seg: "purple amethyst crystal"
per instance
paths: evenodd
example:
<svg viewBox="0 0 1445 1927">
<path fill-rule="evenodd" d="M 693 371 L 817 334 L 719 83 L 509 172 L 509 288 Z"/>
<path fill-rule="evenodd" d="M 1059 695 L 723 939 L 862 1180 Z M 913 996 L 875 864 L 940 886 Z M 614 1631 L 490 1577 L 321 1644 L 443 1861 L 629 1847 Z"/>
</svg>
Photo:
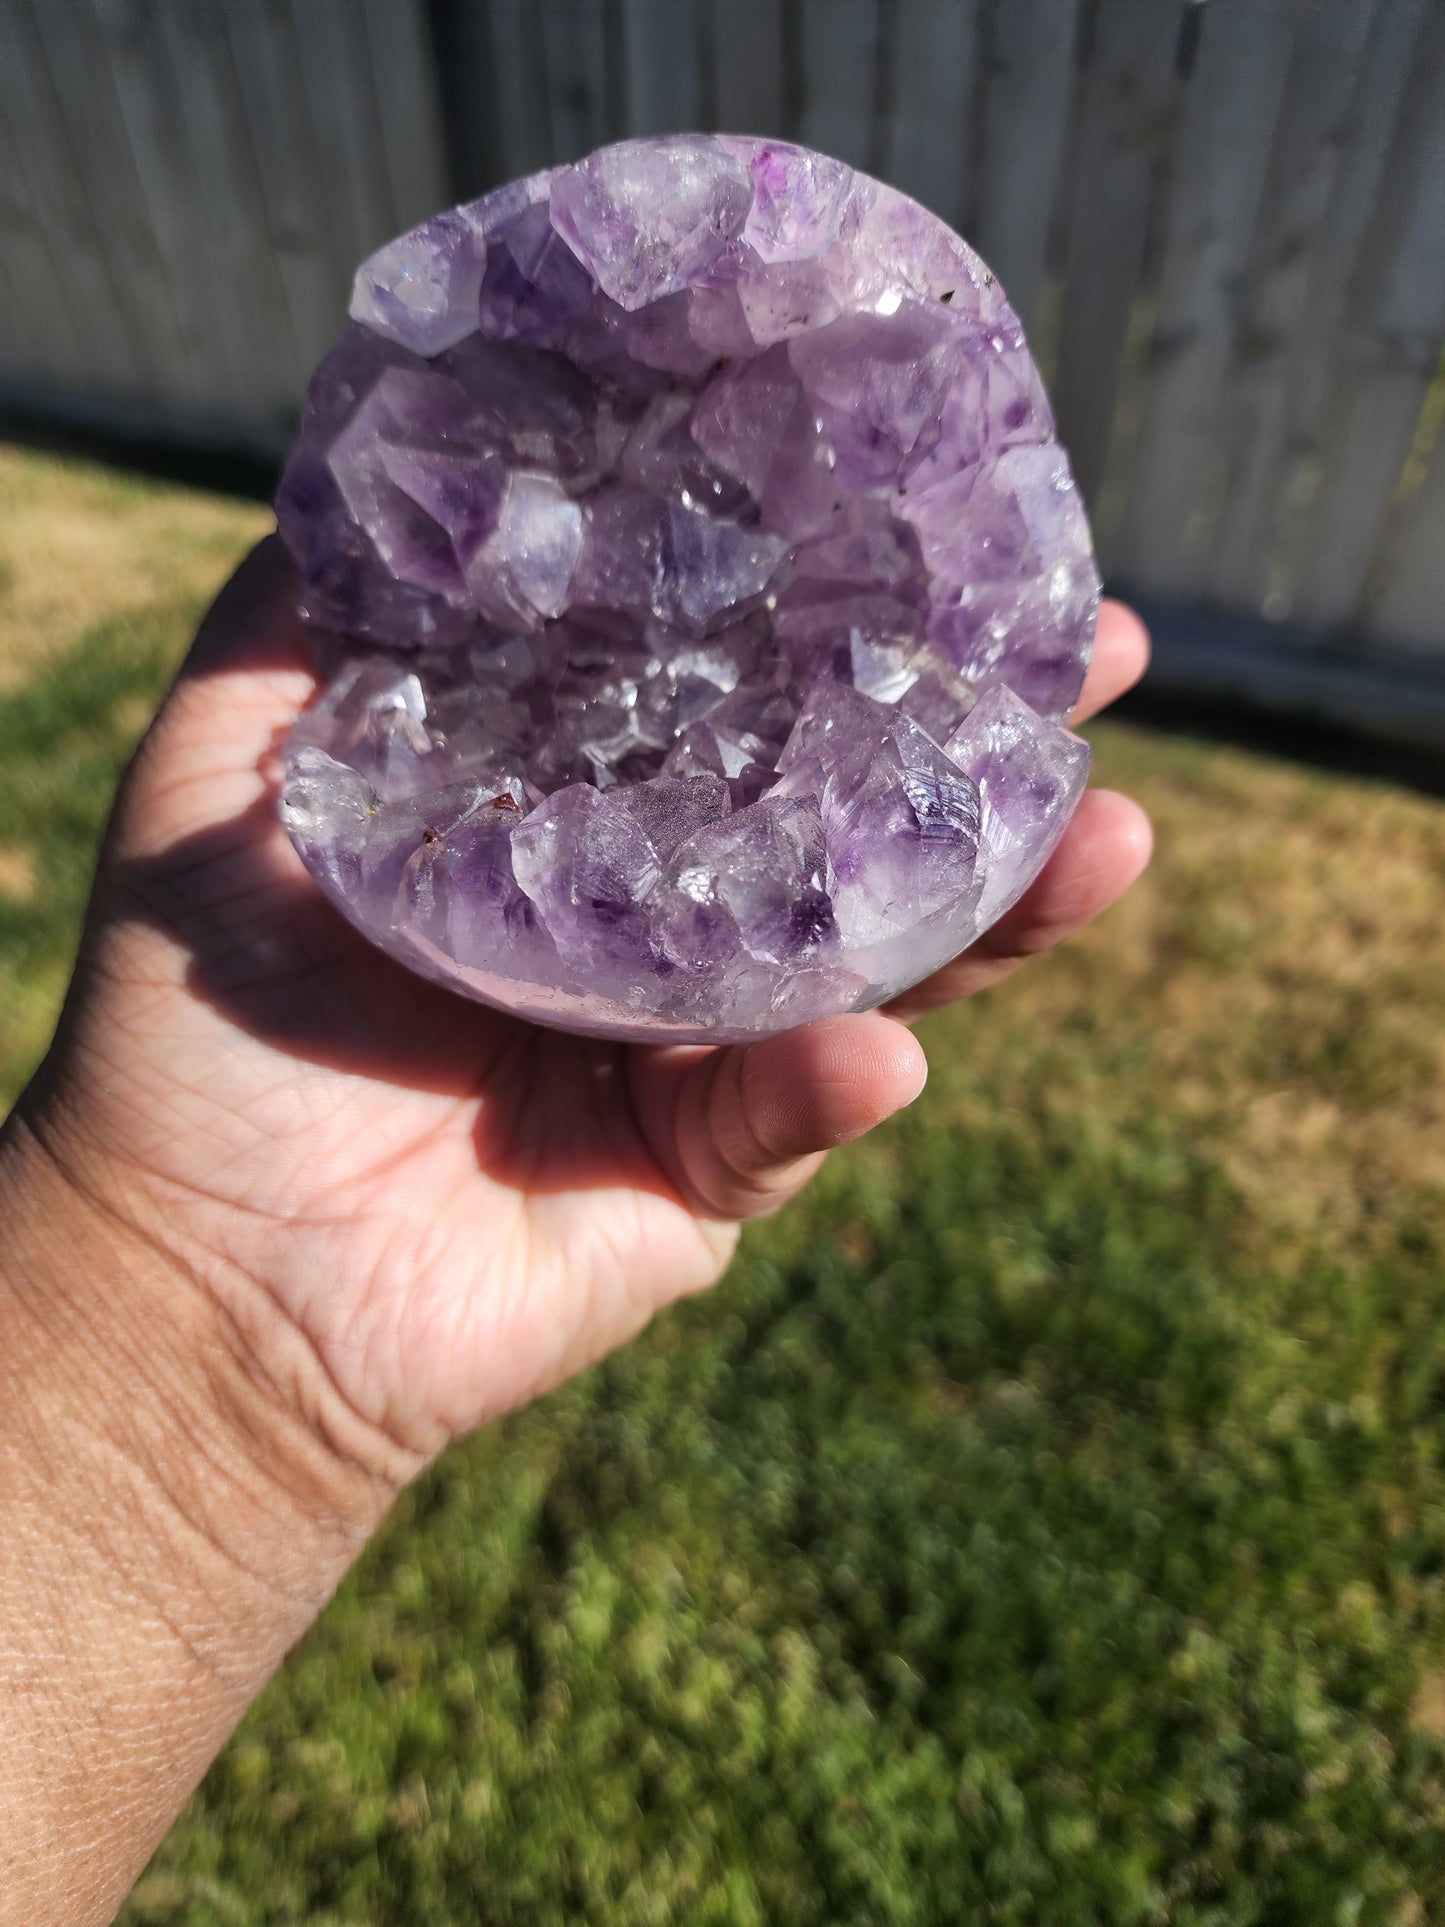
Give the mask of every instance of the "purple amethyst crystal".
<svg viewBox="0 0 1445 1927">
<path fill-rule="evenodd" d="M 288 743 L 280 815 L 311 873 L 354 924 L 397 959 L 461 992 L 560 1027 L 618 1037 L 726 1041 L 881 1002 L 959 953 L 1018 899 L 1057 842 L 1086 781 L 1088 749 L 1062 727 L 1087 663 L 1099 590 L 1086 521 L 1022 332 L 991 274 L 958 236 L 910 199 L 834 160 L 774 141 L 681 135 L 621 144 L 437 216 L 374 255 L 357 274 L 350 329 L 318 369 L 276 504 L 331 677 Z"/>
</svg>

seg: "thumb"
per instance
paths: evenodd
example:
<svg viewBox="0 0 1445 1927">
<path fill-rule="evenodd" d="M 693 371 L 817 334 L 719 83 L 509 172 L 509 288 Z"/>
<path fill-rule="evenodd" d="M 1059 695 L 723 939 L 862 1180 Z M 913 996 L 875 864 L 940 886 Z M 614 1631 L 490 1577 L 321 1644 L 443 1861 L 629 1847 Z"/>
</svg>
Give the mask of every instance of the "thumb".
<svg viewBox="0 0 1445 1927">
<path fill-rule="evenodd" d="M 862 1135 L 919 1096 L 927 1076 L 923 1048 L 903 1025 L 879 1012 L 826 1019 L 753 1044 L 716 1050 L 669 1049 L 634 1053 L 633 1099 L 650 1147 L 687 1202 L 703 1216 L 731 1222 L 771 1213 L 795 1195 L 815 1172 L 826 1151 Z"/>
<path fill-rule="evenodd" d="M 269 793 L 274 773 L 267 767 L 282 738 L 317 686 L 303 626 L 296 610 L 298 583 L 295 567 L 278 538 L 271 535 L 248 554 L 207 612 L 177 679 L 141 745 L 122 791 L 111 836 L 118 854 L 127 859 L 150 857 L 184 837 L 245 817 Z"/>
</svg>

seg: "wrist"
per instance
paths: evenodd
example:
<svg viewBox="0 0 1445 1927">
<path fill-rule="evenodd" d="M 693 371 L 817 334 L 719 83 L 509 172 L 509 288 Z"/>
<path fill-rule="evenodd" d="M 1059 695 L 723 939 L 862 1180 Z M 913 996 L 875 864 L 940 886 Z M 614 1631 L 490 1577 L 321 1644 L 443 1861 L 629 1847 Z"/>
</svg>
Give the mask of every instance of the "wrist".
<svg viewBox="0 0 1445 1927">
<path fill-rule="evenodd" d="M 306 1370 L 279 1318 L 239 1317 L 138 1215 L 67 1166 L 22 1116 L 0 1134 L 0 1539 L 6 1550 L 0 1565 L 0 1923 L 23 1919 L 106 1920 L 246 1707 L 328 1598 L 386 1509 L 396 1485 L 364 1452 L 352 1456 L 307 1406 Z"/>
<path fill-rule="evenodd" d="M 311 1381 L 302 1343 L 272 1308 L 247 1303 L 238 1280 L 229 1294 L 162 1239 L 132 1203 L 86 1181 L 82 1168 L 57 1155 L 28 1118 L 18 1114 L 0 1136 L 0 1402 L 13 1419 L 0 1442 L 11 1476 L 86 1463 L 97 1504 L 86 1521 L 120 1563 L 128 1563 L 126 1540 L 172 1537 L 176 1558 L 148 1581 L 158 1589 L 192 1563 L 232 1571 L 236 1589 L 320 1604 L 385 1513 L 404 1468 L 332 1410 Z"/>
<path fill-rule="evenodd" d="M 0 1131 L 0 1309 L 8 1293 L 17 1315 L 31 1313 L 28 1342 L 41 1350 L 52 1374 L 81 1376 L 93 1393 L 95 1417 L 132 1428 L 164 1422 L 177 1439 L 188 1426 L 196 1438 L 199 1461 L 229 1466 L 260 1510 L 274 1510 L 291 1525 L 363 1539 L 426 1460 L 358 1412 L 334 1384 L 310 1341 L 236 1255 L 246 1239 L 213 1204 L 173 1195 L 105 1142 L 93 1141 L 62 1080 L 40 1092 L 33 1086 Z"/>
<path fill-rule="evenodd" d="M 221 1287 L 218 1265 L 179 1253 L 125 1186 L 96 1184 L 84 1161 L 59 1154 L 30 1118 L 18 1114 L 0 1135 L 0 1402 L 8 1416 L 0 1457 L 8 1482 L 29 1486 L 45 1524 L 89 1536 L 121 1586 L 133 1588 L 136 1603 L 165 1618 L 193 1592 L 205 1593 L 247 1630 L 239 1640 L 222 1612 L 196 1629 L 198 1654 L 221 1676 L 255 1666 L 246 1645 L 269 1624 L 288 1645 L 325 1602 L 412 1468 L 328 1392 L 307 1346 L 268 1301 L 237 1276 Z"/>
</svg>

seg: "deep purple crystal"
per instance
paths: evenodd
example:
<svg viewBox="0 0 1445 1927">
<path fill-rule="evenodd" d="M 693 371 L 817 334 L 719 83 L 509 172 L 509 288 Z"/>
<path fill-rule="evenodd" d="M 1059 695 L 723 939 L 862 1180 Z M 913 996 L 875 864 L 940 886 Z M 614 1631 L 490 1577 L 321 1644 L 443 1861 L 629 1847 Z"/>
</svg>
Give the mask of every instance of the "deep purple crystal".
<svg viewBox="0 0 1445 1927">
<path fill-rule="evenodd" d="M 1019 325 L 988 269 L 943 223 L 898 192 L 806 149 L 750 138 L 683 136 L 623 143 L 438 216 L 380 250 L 357 273 L 350 329 L 318 369 L 276 504 L 331 679 L 288 743 L 280 814 L 310 871 L 351 920 L 393 956 L 462 992 L 561 1027 L 620 1037 L 729 1040 L 880 1002 L 950 959 L 1015 902 L 1055 845 L 1087 778 L 1088 749 L 1060 726 L 1083 680 L 1099 593 L 1086 521 Z"/>
</svg>

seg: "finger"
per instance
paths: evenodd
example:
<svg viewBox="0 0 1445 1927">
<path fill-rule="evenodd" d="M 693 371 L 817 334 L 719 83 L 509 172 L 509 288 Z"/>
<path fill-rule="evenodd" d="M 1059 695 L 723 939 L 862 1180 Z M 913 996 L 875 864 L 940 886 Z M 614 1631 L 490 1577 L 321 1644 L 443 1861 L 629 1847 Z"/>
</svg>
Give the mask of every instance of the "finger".
<svg viewBox="0 0 1445 1927">
<path fill-rule="evenodd" d="M 298 612 L 300 584 L 298 568 L 278 536 L 273 533 L 262 540 L 244 557 L 203 618 L 180 674 L 187 679 L 218 673 L 309 668 L 310 660 L 305 627 Z"/>
<path fill-rule="evenodd" d="M 1070 721 L 1076 725 L 1101 711 L 1139 681 L 1148 665 L 1150 649 L 1148 630 L 1137 614 L 1125 604 L 1107 598 L 1101 603 L 1090 665 Z"/>
<path fill-rule="evenodd" d="M 958 958 L 887 1005 L 889 1013 L 905 1022 L 949 1002 L 972 996 L 1007 977 L 1028 958 L 1064 942 L 1120 898 L 1142 874 L 1152 852 L 1152 831 L 1147 816 L 1133 800 L 1109 790 L 1088 790 L 1053 856 L 1017 905 Z"/>
<path fill-rule="evenodd" d="M 859 1137 L 917 1097 L 927 1077 L 923 1049 L 903 1026 L 875 1012 L 827 1019 L 748 1045 L 712 1051 L 654 1052 L 633 1083 L 638 1112 L 652 1148 L 688 1203 L 703 1216 L 727 1222 L 772 1212 L 804 1186 L 828 1150 Z"/>
</svg>

